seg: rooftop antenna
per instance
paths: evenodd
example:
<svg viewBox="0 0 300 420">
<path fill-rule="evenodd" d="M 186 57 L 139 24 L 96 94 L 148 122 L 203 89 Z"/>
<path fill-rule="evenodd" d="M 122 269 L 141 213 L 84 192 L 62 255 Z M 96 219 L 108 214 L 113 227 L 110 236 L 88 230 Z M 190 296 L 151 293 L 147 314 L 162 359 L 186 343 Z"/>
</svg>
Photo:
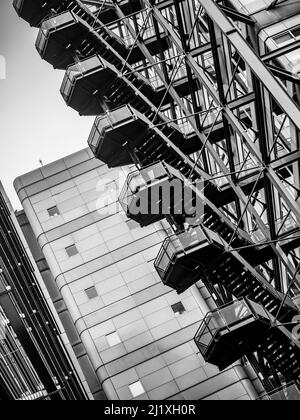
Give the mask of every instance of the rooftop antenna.
<svg viewBox="0 0 300 420">
<path fill-rule="evenodd" d="M 39 161 L 39 162 L 41 166 L 44 166 L 43 162 L 40 158 Z"/>
</svg>

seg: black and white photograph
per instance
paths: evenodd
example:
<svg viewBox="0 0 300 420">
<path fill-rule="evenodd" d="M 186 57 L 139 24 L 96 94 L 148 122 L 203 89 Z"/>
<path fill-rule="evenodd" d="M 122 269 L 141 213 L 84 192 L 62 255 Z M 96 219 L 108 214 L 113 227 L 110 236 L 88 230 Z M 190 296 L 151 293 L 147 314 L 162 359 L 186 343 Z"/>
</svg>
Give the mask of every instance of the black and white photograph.
<svg viewBox="0 0 300 420">
<path fill-rule="evenodd" d="M 300 0 L 0 0 L 0 401 L 99 401 L 99 415 L 124 418 L 175 416 L 198 418 L 205 401 L 300 401 Z"/>
</svg>

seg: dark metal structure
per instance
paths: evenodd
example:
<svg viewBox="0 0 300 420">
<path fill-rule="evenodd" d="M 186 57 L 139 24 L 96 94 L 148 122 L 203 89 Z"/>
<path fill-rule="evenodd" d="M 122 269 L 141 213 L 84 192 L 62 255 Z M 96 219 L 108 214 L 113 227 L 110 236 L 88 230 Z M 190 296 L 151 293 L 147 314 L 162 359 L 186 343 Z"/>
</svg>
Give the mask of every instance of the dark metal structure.
<svg viewBox="0 0 300 420">
<path fill-rule="evenodd" d="M 19 15 L 40 28 L 37 46 L 42 57 L 58 68 L 67 68 L 62 93 L 67 103 L 83 115 L 98 115 L 88 141 L 96 157 L 113 167 L 133 163 L 142 171 L 162 161 L 167 169 L 162 180 L 179 179 L 198 196 L 205 196 L 204 209 L 196 224 L 189 225 L 185 214 L 168 214 L 175 234 L 164 244 L 155 264 L 163 281 L 180 292 L 201 279 L 212 294 L 217 307 L 228 305 L 228 311 L 233 310 L 235 299 L 248 299 L 267 313 L 262 334 L 249 334 L 251 353 L 245 354 L 243 345 L 235 354 L 237 359 L 246 355 L 269 393 L 290 381 L 300 384 L 298 362 L 293 362 L 298 344 L 292 334 L 294 318 L 299 312 L 293 300 L 300 292 L 299 272 L 300 172 L 299 162 L 300 98 L 300 3 L 293 0 L 274 1 L 224 0 L 107 0 L 81 1 L 77 0 L 45 1 L 43 7 L 35 0 L 14 1 Z M 155 183 L 153 179 L 132 190 L 131 178 L 122 193 L 121 202 L 126 196 L 126 211 L 129 216 L 131 199 L 139 199 L 141 188 L 150 191 Z M 142 226 L 165 216 L 163 209 L 160 215 L 142 214 L 139 220 Z M 215 343 L 214 363 L 223 366 L 222 360 L 217 361 L 223 347 L 222 340 Z M 236 323 L 237 335 L 243 334 L 243 326 Z M 32 17 L 28 12 L 31 3 Z M 231 345 L 237 345 L 235 337 Z M 198 333 L 196 341 L 202 340 Z"/>
<path fill-rule="evenodd" d="M 195 338 L 196 343 L 205 360 L 216 365 L 221 369 L 224 369 L 240 358 L 256 351 L 268 358 L 276 352 L 276 358 L 273 358 L 273 365 L 287 380 L 292 379 L 300 372 L 300 343 L 296 342 L 292 347 L 291 343 L 293 340 L 290 332 L 279 323 L 263 306 L 246 299 L 241 300 L 237 300 L 208 314 L 204 320 Z"/>
<path fill-rule="evenodd" d="M 87 395 L 83 388 L 61 338 L 61 334 L 49 307 L 41 290 L 32 265 L 22 242 L 16 229 L 17 222 L 13 220 L 5 199 L 0 192 L 0 400 L 87 400 Z"/>
</svg>

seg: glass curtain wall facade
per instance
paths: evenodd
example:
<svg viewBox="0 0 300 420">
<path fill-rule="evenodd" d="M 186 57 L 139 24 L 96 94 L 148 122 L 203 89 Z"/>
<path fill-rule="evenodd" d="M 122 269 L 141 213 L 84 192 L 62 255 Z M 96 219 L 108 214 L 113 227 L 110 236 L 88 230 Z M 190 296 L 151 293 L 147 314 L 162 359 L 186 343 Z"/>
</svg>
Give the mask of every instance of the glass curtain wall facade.
<svg viewBox="0 0 300 420">
<path fill-rule="evenodd" d="M 67 350 L 70 350 L 68 342 L 61 329 L 61 325 L 56 320 L 54 308 L 49 305 L 50 301 L 49 297 L 42 288 L 42 282 L 27 249 L 13 212 L 3 189 L 0 184 L 0 292 L 0 400 L 84 400 L 88 398 L 88 390 L 83 387 L 83 380 L 80 370 L 77 370 Z"/>
</svg>

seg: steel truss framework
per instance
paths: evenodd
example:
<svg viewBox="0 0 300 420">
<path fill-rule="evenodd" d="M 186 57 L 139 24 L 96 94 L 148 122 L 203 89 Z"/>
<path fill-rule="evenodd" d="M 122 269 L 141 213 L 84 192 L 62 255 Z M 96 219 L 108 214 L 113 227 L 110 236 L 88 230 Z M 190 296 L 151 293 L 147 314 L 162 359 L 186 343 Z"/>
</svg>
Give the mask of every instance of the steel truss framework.
<svg viewBox="0 0 300 420">
<path fill-rule="evenodd" d="M 105 60 L 113 65 L 116 76 L 149 110 L 147 116 L 152 133 L 160 138 L 171 152 L 181 159 L 188 169 L 184 174 L 185 180 L 191 184 L 199 177 L 206 182 L 205 189 L 213 188 L 213 194 L 206 197 L 206 207 L 231 229 L 232 235 L 226 243 L 226 252 L 231 254 L 256 277 L 260 277 L 262 284 L 268 283 L 282 295 L 282 301 L 276 319 L 280 319 L 280 313 L 286 302 L 299 294 L 300 288 L 300 230 L 300 208 L 299 203 L 300 189 L 299 144 L 300 114 L 299 77 L 284 67 L 280 58 L 300 47 L 297 40 L 273 51 L 261 45 L 257 35 L 259 28 L 251 15 L 234 8 L 232 1 L 196 0 L 171 1 L 139 0 L 125 1 L 107 0 L 79 1 L 63 0 L 58 4 L 52 0 L 46 17 L 69 10 L 87 22 L 94 37 L 93 45 L 82 42 L 81 47 L 74 49 L 74 62 L 82 61 L 94 54 L 101 54 L 100 46 L 106 51 Z M 269 361 L 258 351 L 247 356 L 268 391 L 280 386 L 284 380 Z M 222 284 L 206 283 L 218 306 L 231 302 L 232 295 Z M 269 249 L 268 258 L 258 267 L 243 258 L 242 250 L 264 249 L 267 245 Z M 155 92 L 160 92 L 159 100 L 155 104 L 141 89 L 137 89 L 135 77 L 143 76 Z M 99 104 L 108 117 L 122 97 L 114 93 L 106 98 L 99 97 Z M 184 143 L 178 146 L 166 128 L 171 127 L 184 138 Z M 270 1 L 269 11 L 281 10 L 290 2 Z M 139 168 L 146 166 L 139 154 L 130 151 L 132 158 Z M 214 199 L 219 194 L 226 198 L 218 206 Z M 125 54 L 114 44 L 127 46 Z M 156 48 L 152 50 L 149 41 L 153 38 Z M 71 44 L 66 48 L 72 50 Z"/>
</svg>

